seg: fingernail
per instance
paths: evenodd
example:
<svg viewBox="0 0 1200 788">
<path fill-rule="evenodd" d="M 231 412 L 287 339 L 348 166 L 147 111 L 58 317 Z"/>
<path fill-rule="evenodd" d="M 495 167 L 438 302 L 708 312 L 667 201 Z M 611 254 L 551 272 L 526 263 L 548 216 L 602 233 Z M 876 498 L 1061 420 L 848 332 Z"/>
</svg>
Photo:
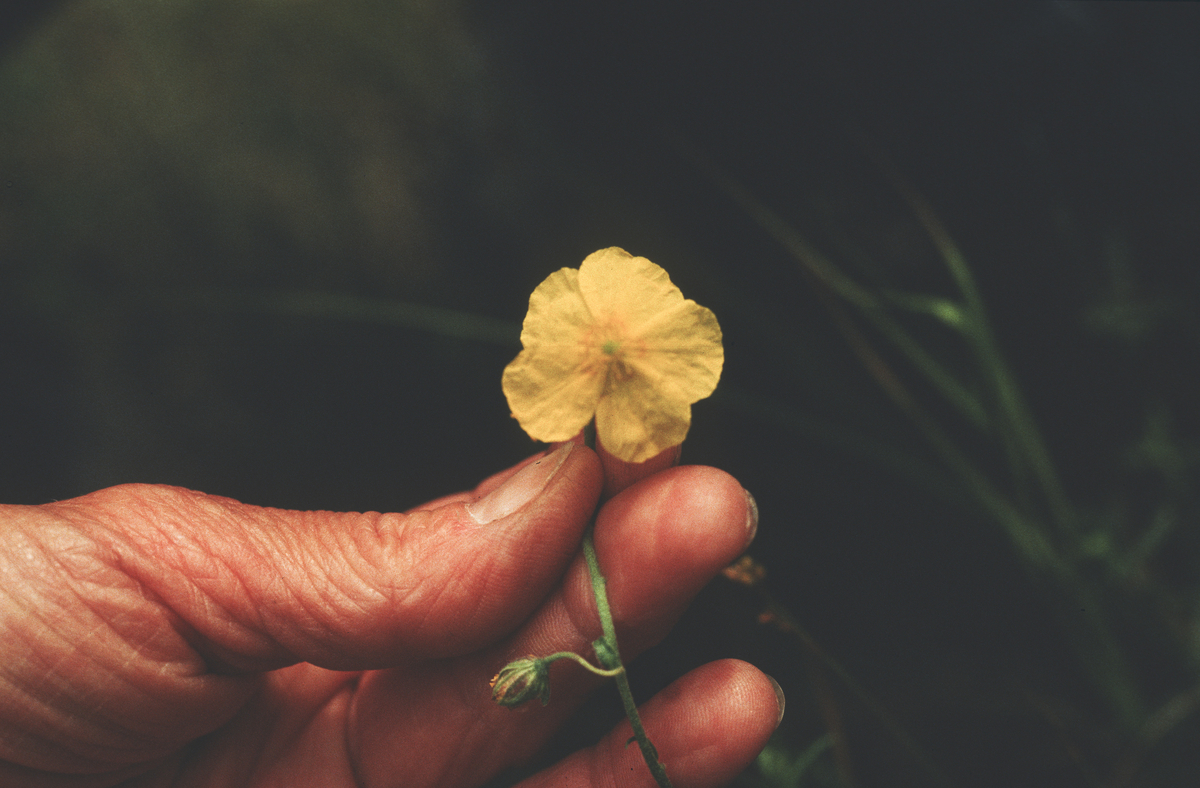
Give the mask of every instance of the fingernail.
<svg viewBox="0 0 1200 788">
<path fill-rule="evenodd" d="M 747 501 L 746 540 L 746 545 L 749 545 L 755 537 L 757 531 L 759 516 L 758 506 L 755 499 L 749 491 L 743 489 Z"/>
<path fill-rule="evenodd" d="M 466 505 L 467 512 L 478 524 L 487 524 L 507 516 L 520 509 L 540 493 L 561 466 L 575 445 L 569 442 L 562 445 L 546 456 L 527 465 L 497 488 L 482 498 Z"/>
<path fill-rule="evenodd" d="M 768 675 L 767 677 L 772 684 L 777 699 L 778 709 L 778 713 L 776 727 L 782 722 L 784 716 L 786 701 L 782 688 L 774 678 Z"/>
</svg>

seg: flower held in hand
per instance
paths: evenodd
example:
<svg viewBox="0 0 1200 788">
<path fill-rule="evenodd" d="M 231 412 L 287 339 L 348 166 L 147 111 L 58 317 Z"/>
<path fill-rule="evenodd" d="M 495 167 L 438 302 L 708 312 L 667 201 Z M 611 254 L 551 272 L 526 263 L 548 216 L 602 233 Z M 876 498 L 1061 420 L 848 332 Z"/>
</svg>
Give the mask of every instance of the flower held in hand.
<svg viewBox="0 0 1200 788">
<path fill-rule="evenodd" d="M 691 422 L 691 404 L 713 393 L 724 362 L 720 328 L 712 311 L 684 298 L 662 267 L 614 247 L 591 253 L 577 269 L 564 268 L 550 275 L 532 294 L 521 337 L 524 349 L 504 371 L 503 388 L 513 415 L 533 439 L 550 442 L 572 439 L 594 416 L 599 443 L 613 455 L 627 462 L 643 462 L 684 440 Z"/>
</svg>

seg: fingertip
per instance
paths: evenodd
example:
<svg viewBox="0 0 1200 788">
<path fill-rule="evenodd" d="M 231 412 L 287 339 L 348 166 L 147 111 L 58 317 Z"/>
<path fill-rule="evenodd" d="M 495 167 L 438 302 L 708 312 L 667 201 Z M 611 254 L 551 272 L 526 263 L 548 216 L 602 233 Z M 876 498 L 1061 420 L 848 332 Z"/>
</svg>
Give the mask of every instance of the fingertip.
<svg viewBox="0 0 1200 788">
<path fill-rule="evenodd" d="M 722 785 L 736 776 L 760 753 L 778 726 L 782 713 L 782 692 L 771 678 L 750 664 L 737 660 L 729 659 L 708 664 L 691 672 L 660 694 L 664 705 L 659 708 L 647 706 L 646 723 L 673 780 L 680 784 L 699 786 Z"/>
<path fill-rule="evenodd" d="M 740 660 L 728 659 L 707 664 L 690 672 L 659 693 L 640 709 L 644 726 L 674 784 L 706 788 L 724 785 L 734 778 L 750 764 L 767 743 L 778 725 L 781 713 L 781 693 L 772 679 L 753 666 Z M 624 772 L 648 770 L 637 747 L 624 746 L 631 732 L 627 723 L 621 723 L 597 749 L 598 762 Z"/>
<path fill-rule="evenodd" d="M 658 570 L 670 572 L 683 567 L 684 562 L 696 563 L 697 567 L 714 572 L 726 565 L 746 549 L 757 527 L 757 509 L 737 480 L 724 471 L 706 466 L 686 466 L 668 470 L 631 488 L 605 507 L 598 522 L 598 540 L 616 539 L 624 544 L 633 538 L 659 562 Z"/>
<path fill-rule="evenodd" d="M 683 609 L 708 581 L 744 551 L 749 537 L 749 504 L 741 486 L 731 475 L 711 467 L 689 466 L 667 470 L 630 488 L 602 507 L 596 524 L 595 545 L 608 585 L 610 603 L 625 647 L 636 651 L 660 640 Z M 590 606 L 590 593 L 579 597 L 579 604 Z"/>
<path fill-rule="evenodd" d="M 670 447 L 644 462 L 634 463 L 624 461 L 611 454 L 597 441 L 596 450 L 604 467 L 604 487 L 601 499 L 607 500 L 639 481 L 678 464 L 681 454 L 681 445 Z"/>
<path fill-rule="evenodd" d="M 722 470 L 706 466 L 689 466 L 681 469 L 672 489 L 670 505 L 689 509 L 697 513 L 697 522 L 690 524 L 697 534 L 712 529 L 705 537 L 716 538 L 723 549 L 722 565 L 738 555 L 749 545 L 757 530 L 758 511 L 756 502 L 734 477 Z"/>
</svg>

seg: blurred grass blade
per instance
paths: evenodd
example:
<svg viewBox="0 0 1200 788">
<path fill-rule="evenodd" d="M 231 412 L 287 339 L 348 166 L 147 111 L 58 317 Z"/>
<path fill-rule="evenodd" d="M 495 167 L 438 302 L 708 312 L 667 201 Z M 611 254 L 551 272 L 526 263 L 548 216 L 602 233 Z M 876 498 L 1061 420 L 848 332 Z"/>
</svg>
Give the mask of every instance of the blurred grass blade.
<svg viewBox="0 0 1200 788">
<path fill-rule="evenodd" d="M 330 319 L 407 327 L 446 337 L 519 348 L 520 325 L 514 323 L 467 312 L 422 304 L 323 291 L 252 291 L 205 289 L 182 291 L 158 292 L 151 297 L 152 302 L 167 307 L 189 306 L 196 309 Z"/>
<path fill-rule="evenodd" d="M 963 254 L 934 210 L 919 192 L 877 151 L 872 148 L 873 157 L 928 235 L 961 293 L 967 315 L 963 331 L 974 347 L 979 367 L 989 378 L 997 404 L 1008 428 L 1004 437 L 1013 442 L 1015 451 L 1010 451 L 1010 462 L 1027 465 L 1037 480 L 1054 522 L 1065 534 L 1078 536 L 1078 516 L 1065 491 L 1044 440 L 1012 372 L 1005 361 L 987 319 L 985 307 L 976 282 Z M 1013 467 L 1013 475 L 1018 479 L 1024 474 L 1021 467 Z"/>
<path fill-rule="evenodd" d="M 965 335 L 968 330 L 969 314 L 960 304 L 950 299 L 922 294 L 905 293 L 886 291 L 882 294 L 888 302 L 900 308 L 916 313 L 930 316 Z"/>
<path fill-rule="evenodd" d="M 772 742 L 761 751 L 756 760 L 756 765 L 765 782 L 773 788 L 799 788 L 805 775 L 821 755 L 831 747 L 832 742 L 828 735 L 820 736 L 801 752 L 794 756 L 786 749 Z"/>
<path fill-rule="evenodd" d="M 942 395 L 974 426 L 987 430 L 990 417 L 982 404 L 951 372 L 925 351 L 886 311 L 880 299 L 847 276 L 780 217 L 745 189 L 705 161 L 698 159 L 697 164 L 758 224 L 790 253 L 820 282 L 854 306 L 894 345 L 917 367 Z"/>
</svg>

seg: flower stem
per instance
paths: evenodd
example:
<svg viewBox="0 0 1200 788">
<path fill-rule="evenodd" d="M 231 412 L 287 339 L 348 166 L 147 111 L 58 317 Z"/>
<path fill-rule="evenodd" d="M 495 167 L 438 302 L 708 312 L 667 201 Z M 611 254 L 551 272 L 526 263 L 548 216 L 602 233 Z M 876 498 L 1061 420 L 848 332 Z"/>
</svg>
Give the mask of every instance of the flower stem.
<svg viewBox="0 0 1200 788">
<path fill-rule="evenodd" d="M 598 658 L 605 669 L 616 670 L 622 665 L 611 610 L 608 599 L 605 579 L 600 570 L 593 539 L 594 524 L 586 530 L 583 546 L 603 634 L 596 644 Z M 626 714 L 644 759 L 659 788 L 673 788 L 671 783 L 653 745 L 646 734 L 634 701 L 626 672 L 622 668 L 614 675 Z"/>
<path fill-rule="evenodd" d="M 624 672 L 624 665 L 619 665 L 611 669 L 604 669 L 596 667 L 583 657 L 573 652 L 567 651 L 562 652 L 557 652 L 541 659 L 547 662 L 556 661 L 560 659 L 571 659 L 592 673 L 599 676 L 606 677 L 615 677 Z"/>
</svg>

